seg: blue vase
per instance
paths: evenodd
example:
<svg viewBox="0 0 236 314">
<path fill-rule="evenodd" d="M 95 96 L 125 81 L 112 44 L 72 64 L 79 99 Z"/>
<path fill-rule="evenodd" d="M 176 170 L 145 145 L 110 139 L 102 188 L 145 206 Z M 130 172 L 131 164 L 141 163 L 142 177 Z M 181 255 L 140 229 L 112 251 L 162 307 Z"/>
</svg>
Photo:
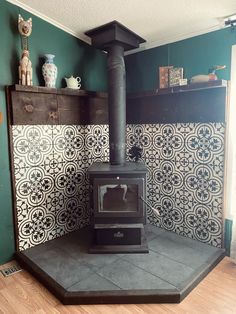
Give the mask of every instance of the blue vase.
<svg viewBox="0 0 236 314">
<path fill-rule="evenodd" d="M 42 71 L 45 83 L 45 86 L 51 88 L 55 88 L 56 84 L 57 72 L 57 68 L 53 61 L 53 60 L 55 56 L 51 54 L 46 54 L 44 55 L 45 59 L 45 62 L 42 67 Z"/>
</svg>

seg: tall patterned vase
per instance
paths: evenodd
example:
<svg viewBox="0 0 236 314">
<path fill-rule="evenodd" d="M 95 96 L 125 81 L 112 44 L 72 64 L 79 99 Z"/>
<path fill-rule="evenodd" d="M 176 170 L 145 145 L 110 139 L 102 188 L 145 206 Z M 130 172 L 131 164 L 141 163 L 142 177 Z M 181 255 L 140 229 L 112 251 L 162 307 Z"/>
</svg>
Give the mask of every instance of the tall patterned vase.
<svg viewBox="0 0 236 314">
<path fill-rule="evenodd" d="M 53 63 L 53 59 L 55 56 L 51 54 L 45 54 L 45 62 L 42 67 L 42 71 L 45 82 L 45 86 L 51 88 L 55 88 L 57 75 L 57 68 L 55 64 Z"/>
</svg>

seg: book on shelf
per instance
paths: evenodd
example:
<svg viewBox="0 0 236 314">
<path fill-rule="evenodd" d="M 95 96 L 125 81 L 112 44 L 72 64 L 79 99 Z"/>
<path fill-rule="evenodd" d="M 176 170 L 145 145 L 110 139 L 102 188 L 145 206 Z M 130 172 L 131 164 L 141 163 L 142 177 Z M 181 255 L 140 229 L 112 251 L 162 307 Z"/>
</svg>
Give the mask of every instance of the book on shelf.
<svg viewBox="0 0 236 314">
<path fill-rule="evenodd" d="M 183 78 L 183 68 L 181 67 L 175 67 L 177 68 L 172 68 L 168 70 L 169 78 L 169 87 L 178 86 L 180 85 L 180 80 L 184 79 Z"/>
<path fill-rule="evenodd" d="M 169 86 L 169 70 L 173 68 L 173 66 L 163 66 L 159 67 L 159 87 L 160 89 L 164 88 L 168 88 Z"/>
</svg>

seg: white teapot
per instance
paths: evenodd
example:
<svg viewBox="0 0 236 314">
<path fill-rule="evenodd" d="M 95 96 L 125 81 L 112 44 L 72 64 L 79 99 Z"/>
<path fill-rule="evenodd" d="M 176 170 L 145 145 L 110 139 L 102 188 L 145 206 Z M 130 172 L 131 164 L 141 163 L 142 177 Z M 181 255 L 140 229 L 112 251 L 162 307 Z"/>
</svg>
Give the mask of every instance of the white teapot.
<svg viewBox="0 0 236 314">
<path fill-rule="evenodd" d="M 70 78 L 66 78 L 65 76 L 66 83 L 68 88 L 75 89 L 80 89 L 81 86 L 80 81 L 81 83 L 81 78 L 79 77 L 74 78 L 72 75 Z"/>
</svg>

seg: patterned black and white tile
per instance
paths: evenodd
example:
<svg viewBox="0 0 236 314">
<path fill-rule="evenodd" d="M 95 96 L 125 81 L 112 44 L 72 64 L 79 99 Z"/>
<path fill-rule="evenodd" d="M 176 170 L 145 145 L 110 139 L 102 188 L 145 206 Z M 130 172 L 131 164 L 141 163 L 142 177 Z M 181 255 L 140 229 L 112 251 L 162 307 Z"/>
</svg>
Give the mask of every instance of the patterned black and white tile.
<svg viewBox="0 0 236 314">
<path fill-rule="evenodd" d="M 87 125 L 85 131 L 85 151 L 88 155 L 89 157 L 87 158 L 92 159 L 97 159 L 97 158 L 102 160 L 105 156 L 109 156 L 109 126 L 107 125 Z"/>
<path fill-rule="evenodd" d="M 40 165 L 44 157 L 47 156 L 52 149 L 52 141 L 50 136 L 45 131 L 43 127 L 37 126 L 31 126 L 27 127 L 23 126 L 13 126 L 13 134 L 14 142 L 13 140 L 14 151 L 16 159 L 15 163 L 21 168 L 27 165 L 27 167 Z"/>
<path fill-rule="evenodd" d="M 159 215 L 148 207 L 148 220 L 153 224 L 185 236 L 216 246 L 222 246 L 223 186 L 224 164 L 224 124 L 218 123 L 201 124 L 186 123 L 184 124 L 151 124 L 127 125 L 127 157 L 130 161 L 128 152 L 134 146 L 142 149 L 141 159 L 146 165 L 148 169 L 147 190 L 147 197 L 150 204 L 159 211 Z M 109 161 L 109 125 L 66 126 L 61 125 L 54 126 L 13 126 L 13 137 L 16 196 L 17 202 L 18 238 L 20 249 L 25 249 L 79 228 L 89 223 L 91 214 L 89 208 L 89 186 L 87 172 L 88 167 L 95 161 Z"/>
<path fill-rule="evenodd" d="M 16 201 L 16 215 L 18 223 L 18 239 L 20 251 L 56 237 L 73 230 L 83 225 L 88 224 L 88 220 L 86 200 L 79 199 L 77 195 L 80 188 L 85 186 L 85 167 L 83 162 L 85 135 L 85 127 L 81 126 L 61 126 L 13 126 L 13 133 L 14 159 L 15 172 Z M 76 215 L 77 210 L 79 219 L 71 221 L 65 219 L 63 227 L 61 223 L 63 214 L 67 217 L 68 213 Z M 80 215 L 81 208 L 86 208 L 85 215 Z"/>
<path fill-rule="evenodd" d="M 186 137 L 186 147 L 188 151 L 192 151 L 194 153 L 196 160 L 205 163 L 212 161 L 215 157 L 223 154 L 224 146 L 224 139 L 223 126 L 219 123 L 213 124 L 197 124 L 192 132 L 189 133 Z"/>
<path fill-rule="evenodd" d="M 152 205 L 159 209 L 160 215 L 158 216 L 153 213 L 149 216 L 150 222 L 164 228 L 200 241 L 217 246 L 222 246 L 222 213 L 223 209 L 222 198 L 223 194 L 224 152 L 224 125 L 220 123 L 204 124 L 183 124 L 155 126 L 153 133 L 153 155 L 161 154 L 157 165 L 153 164 L 152 173 L 153 184 L 152 195 L 153 193 Z M 159 134 L 156 130 L 160 130 Z"/>
<path fill-rule="evenodd" d="M 45 212 L 45 208 L 40 206 L 30 208 L 29 214 L 26 220 L 19 222 L 19 232 L 20 236 L 19 239 L 19 243 L 21 250 L 31 247 L 49 240 L 51 240 L 57 236 L 55 219 L 55 215 L 52 213 Z"/>
<path fill-rule="evenodd" d="M 154 126 L 153 134 L 153 147 L 155 152 L 159 152 L 160 156 L 161 159 L 168 160 L 173 160 L 177 152 L 181 152 L 183 148 L 184 144 L 183 138 L 181 135 L 181 133 L 177 132 L 175 125 L 169 124 L 166 124 L 162 125 Z"/>
<path fill-rule="evenodd" d="M 130 150 L 135 147 L 141 149 L 141 156 L 140 160 L 146 164 L 148 170 L 147 179 L 147 198 L 150 202 L 151 199 L 152 187 L 152 177 L 153 163 L 159 158 L 159 154 L 155 155 L 153 153 L 153 148 L 152 150 L 153 142 L 153 129 L 154 125 L 148 124 L 140 124 L 134 125 L 129 123 L 126 128 L 126 148 L 127 158 L 130 162 L 135 160 L 130 157 Z"/>
<path fill-rule="evenodd" d="M 85 148 L 85 126 L 65 125 L 61 125 L 63 126 L 59 126 L 54 130 L 53 135 L 53 142 L 55 158 L 60 158 L 64 160 L 65 161 L 76 161 L 80 162 L 83 153 Z"/>
<path fill-rule="evenodd" d="M 153 142 L 152 134 L 153 130 L 153 125 L 147 124 L 139 124 L 135 125 L 127 125 L 126 130 L 126 138 L 127 152 L 129 153 L 130 148 L 134 147 L 134 146 L 138 147 L 142 149 L 142 155 L 145 159 L 146 158 L 146 154 L 150 153 Z"/>
</svg>

